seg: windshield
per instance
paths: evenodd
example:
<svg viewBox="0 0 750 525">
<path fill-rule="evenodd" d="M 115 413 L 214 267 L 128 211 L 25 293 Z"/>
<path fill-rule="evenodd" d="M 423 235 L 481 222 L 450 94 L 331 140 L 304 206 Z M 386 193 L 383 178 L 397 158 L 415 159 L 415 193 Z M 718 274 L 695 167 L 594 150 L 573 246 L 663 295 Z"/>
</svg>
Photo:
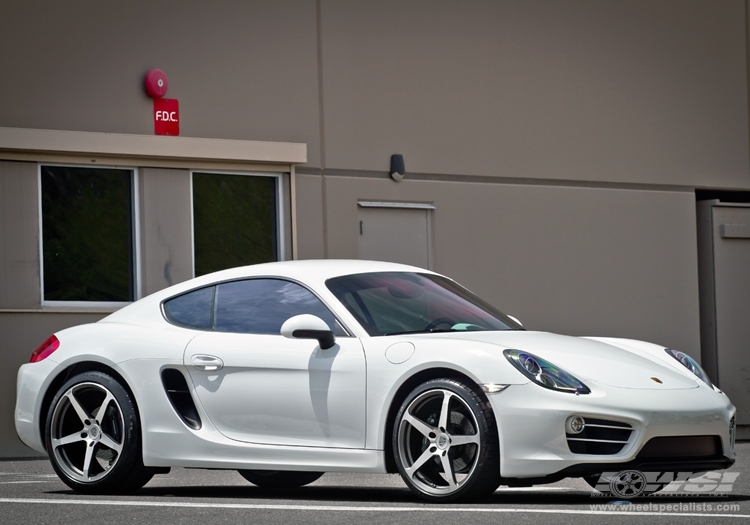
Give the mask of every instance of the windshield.
<svg viewBox="0 0 750 525">
<path fill-rule="evenodd" d="M 336 277 L 326 281 L 327 288 L 340 300 L 371 336 L 376 336 L 415 333 L 501 330 L 518 330 L 523 328 L 507 316 L 456 283 L 446 278 L 436 275 L 406 272 L 379 272 Z"/>
</svg>

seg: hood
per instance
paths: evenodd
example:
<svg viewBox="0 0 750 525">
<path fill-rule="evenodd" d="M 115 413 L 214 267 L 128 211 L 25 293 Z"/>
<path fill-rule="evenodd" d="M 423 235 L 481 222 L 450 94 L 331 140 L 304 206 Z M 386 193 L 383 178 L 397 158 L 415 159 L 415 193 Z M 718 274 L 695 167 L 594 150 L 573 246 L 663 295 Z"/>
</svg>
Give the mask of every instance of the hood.
<svg viewBox="0 0 750 525">
<path fill-rule="evenodd" d="M 558 366 L 583 381 L 592 380 L 598 383 L 621 388 L 660 390 L 673 390 L 698 388 L 698 382 L 690 378 L 656 359 L 641 355 L 598 341 L 542 332 L 520 331 L 477 331 L 445 334 L 440 335 L 466 341 L 476 341 L 499 345 L 504 349 L 509 348 L 530 352 Z M 661 383 L 654 381 L 652 377 L 660 379 Z"/>
</svg>

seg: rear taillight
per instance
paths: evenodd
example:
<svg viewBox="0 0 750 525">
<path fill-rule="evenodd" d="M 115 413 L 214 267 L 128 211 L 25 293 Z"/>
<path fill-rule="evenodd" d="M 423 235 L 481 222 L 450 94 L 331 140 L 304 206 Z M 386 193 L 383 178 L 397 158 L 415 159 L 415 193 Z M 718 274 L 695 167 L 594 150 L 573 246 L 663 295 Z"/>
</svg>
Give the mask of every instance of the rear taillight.
<svg viewBox="0 0 750 525">
<path fill-rule="evenodd" d="M 37 349 L 33 351 L 30 361 L 31 363 L 38 362 L 46 358 L 59 348 L 60 344 L 58 338 L 54 335 L 52 335 L 40 345 Z"/>
</svg>

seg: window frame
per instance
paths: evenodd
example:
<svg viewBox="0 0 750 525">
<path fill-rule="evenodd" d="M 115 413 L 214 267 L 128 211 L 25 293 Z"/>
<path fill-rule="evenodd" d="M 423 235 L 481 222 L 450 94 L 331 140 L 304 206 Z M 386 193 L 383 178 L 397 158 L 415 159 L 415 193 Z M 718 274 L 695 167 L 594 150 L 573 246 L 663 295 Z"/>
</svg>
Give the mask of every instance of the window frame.
<svg viewBox="0 0 750 525">
<path fill-rule="evenodd" d="M 194 197 L 194 173 L 205 174 L 235 176 L 262 177 L 275 179 L 275 186 L 276 200 L 275 204 L 276 218 L 276 253 L 277 261 L 283 261 L 287 260 L 286 238 L 286 206 L 284 200 L 284 178 L 287 172 L 232 171 L 230 170 L 208 170 L 191 168 L 189 171 L 190 177 L 190 217 L 191 267 L 192 277 L 196 278 L 195 269 L 195 220 Z"/>
<path fill-rule="evenodd" d="M 137 167 L 129 166 L 91 165 L 48 162 L 37 162 L 37 196 L 39 241 L 38 245 L 40 277 L 40 303 L 42 307 L 59 308 L 85 308 L 118 309 L 139 300 L 142 296 L 141 246 L 140 229 L 140 205 L 139 201 L 140 183 L 139 171 Z M 56 167 L 90 169 L 109 169 L 126 170 L 131 172 L 131 230 L 133 285 L 133 301 L 57 301 L 45 299 L 44 290 L 45 275 L 44 270 L 44 251 L 42 171 L 43 167 Z"/>
</svg>

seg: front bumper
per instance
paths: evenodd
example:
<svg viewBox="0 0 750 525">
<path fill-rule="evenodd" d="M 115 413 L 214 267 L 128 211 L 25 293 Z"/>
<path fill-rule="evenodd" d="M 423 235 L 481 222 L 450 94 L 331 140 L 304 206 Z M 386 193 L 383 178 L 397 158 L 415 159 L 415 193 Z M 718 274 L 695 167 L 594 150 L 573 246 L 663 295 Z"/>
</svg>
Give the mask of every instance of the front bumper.
<svg viewBox="0 0 750 525">
<path fill-rule="evenodd" d="M 730 425 L 735 409 L 727 397 L 703 385 L 692 389 L 670 390 L 642 390 L 593 385 L 587 383 L 592 389 L 592 394 L 576 395 L 548 390 L 531 383 L 511 386 L 499 393 L 488 396 L 497 420 L 501 453 L 501 476 L 505 479 L 514 479 L 536 483 L 549 482 L 566 477 L 579 477 L 604 471 L 640 467 L 648 470 L 697 471 L 726 468 L 734 464 L 734 453 Z M 626 423 L 633 429 L 621 450 L 613 454 L 583 454 L 571 452 L 565 430 L 565 422 L 572 415 Z M 712 457 L 660 457 L 638 458 L 638 453 L 651 438 L 673 436 L 718 436 L 720 453 Z"/>
</svg>

